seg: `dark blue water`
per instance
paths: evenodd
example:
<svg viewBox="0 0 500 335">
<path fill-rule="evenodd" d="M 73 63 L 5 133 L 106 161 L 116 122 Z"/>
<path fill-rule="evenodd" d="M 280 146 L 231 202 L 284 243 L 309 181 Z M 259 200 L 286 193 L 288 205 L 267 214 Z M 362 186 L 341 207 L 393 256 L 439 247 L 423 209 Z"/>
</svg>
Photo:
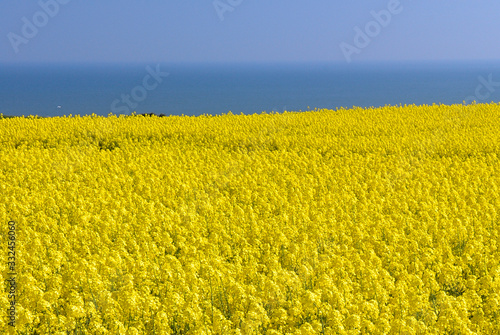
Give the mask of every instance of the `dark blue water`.
<svg viewBox="0 0 500 335">
<path fill-rule="evenodd" d="M 318 108 L 363 107 L 405 104 L 452 104 L 472 101 L 483 102 L 500 101 L 500 62 L 477 63 L 378 63 L 355 65 L 339 64 L 261 65 L 184 65 L 173 64 L 113 65 L 0 65 L 0 113 L 7 115 L 35 115 L 44 116 L 97 114 L 102 115 L 114 114 L 149 113 L 182 115 L 221 114 L 230 111 L 234 114 L 245 113 L 295 111 Z M 161 72 L 153 77 L 150 73 L 156 71 Z"/>
</svg>

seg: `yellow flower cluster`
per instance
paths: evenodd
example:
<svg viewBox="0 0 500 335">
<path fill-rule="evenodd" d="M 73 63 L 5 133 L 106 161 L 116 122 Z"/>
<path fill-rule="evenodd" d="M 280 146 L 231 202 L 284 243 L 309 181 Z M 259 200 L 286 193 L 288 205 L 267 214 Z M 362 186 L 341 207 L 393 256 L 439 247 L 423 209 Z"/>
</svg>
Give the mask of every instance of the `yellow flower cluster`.
<svg viewBox="0 0 500 335">
<path fill-rule="evenodd" d="M 17 276 L 16 329 L 19 334 L 359 334 L 500 334 L 500 104 L 469 105 L 395 106 L 312 111 L 300 113 L 183 117 L 102 116 L 0 119 L 0 228 L 3 255 L 7 254 L 8 221 L 17 222 Z M 6 315 L 0 318 L 0 334 L 9 332 Z M 0 296 L 3 314 L 9 304 L 6 292 Z M 7 262 L 3 262 L 1 281 L 7 278 Z"/>
</svg>

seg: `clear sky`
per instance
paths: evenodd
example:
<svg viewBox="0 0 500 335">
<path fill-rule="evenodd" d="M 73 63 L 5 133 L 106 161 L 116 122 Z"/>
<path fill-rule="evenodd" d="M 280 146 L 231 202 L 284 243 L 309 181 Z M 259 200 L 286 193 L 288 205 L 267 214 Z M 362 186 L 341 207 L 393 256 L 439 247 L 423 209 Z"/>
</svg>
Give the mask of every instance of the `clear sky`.
<svg viewBox="0 0 500 335">
<path fill-rule="evenodd" d="M 308 62 L 402 60 L 497 60 L 500 56 L 500 0 L 351 0 L 202 0 L 43 0 L 39 1 L 15 0 L 0 1 L 0 62 L 274 62 Z"/>
</svg>

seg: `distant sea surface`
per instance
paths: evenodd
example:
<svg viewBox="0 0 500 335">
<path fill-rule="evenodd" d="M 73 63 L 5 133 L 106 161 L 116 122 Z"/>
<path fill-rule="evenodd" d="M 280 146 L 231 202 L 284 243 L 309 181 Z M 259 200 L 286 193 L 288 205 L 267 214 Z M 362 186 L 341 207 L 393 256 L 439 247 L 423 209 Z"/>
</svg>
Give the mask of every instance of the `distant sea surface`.
<svg viewBox="0 0 500 335">
<path fill-rule="evenodd" d="M 130 65 L 17 65 L 0 64 L 0 113 L 17 116 L 26 115 L 52 116 L 96 114 L 101 115 L 115 114 L 148 113 L 179 115 L 224 114 L 230 111 L 234 114 L 249 114 L 265 112 L 301 111 L 317 108 L 363 107 L 406 104 L 454 104 L 473 101 L 482 102 L 500 101 L 500 62 L 457 63 L 425 63 L 301 64 L 275 65 L 269 64 L 221 65 L 138 64 Z"/>
</svg>

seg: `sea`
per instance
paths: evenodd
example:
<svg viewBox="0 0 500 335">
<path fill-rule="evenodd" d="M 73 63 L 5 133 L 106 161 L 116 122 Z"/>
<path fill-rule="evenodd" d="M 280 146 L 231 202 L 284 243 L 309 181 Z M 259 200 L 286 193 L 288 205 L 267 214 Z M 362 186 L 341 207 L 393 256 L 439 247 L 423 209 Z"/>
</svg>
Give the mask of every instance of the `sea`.
<svg viewBox="0 0 500 335">
<path fill-rule="evenodd" d="M 466 62 L 405 62 L 339 63 L 221 64 L 190 64 L 168 63 L 126 64 L 0 64 L 0 113 L 11 116 L 36 115 L 45 117 L 71 115 L 125 115 L 147 113 L 189 116 L 227 114 L 280 113 L 286 111 L 304 111 L 325 108 L 329 109 L 416 104 L 460 104 L 500 102 L 500 61 Z"/>
</svg>

